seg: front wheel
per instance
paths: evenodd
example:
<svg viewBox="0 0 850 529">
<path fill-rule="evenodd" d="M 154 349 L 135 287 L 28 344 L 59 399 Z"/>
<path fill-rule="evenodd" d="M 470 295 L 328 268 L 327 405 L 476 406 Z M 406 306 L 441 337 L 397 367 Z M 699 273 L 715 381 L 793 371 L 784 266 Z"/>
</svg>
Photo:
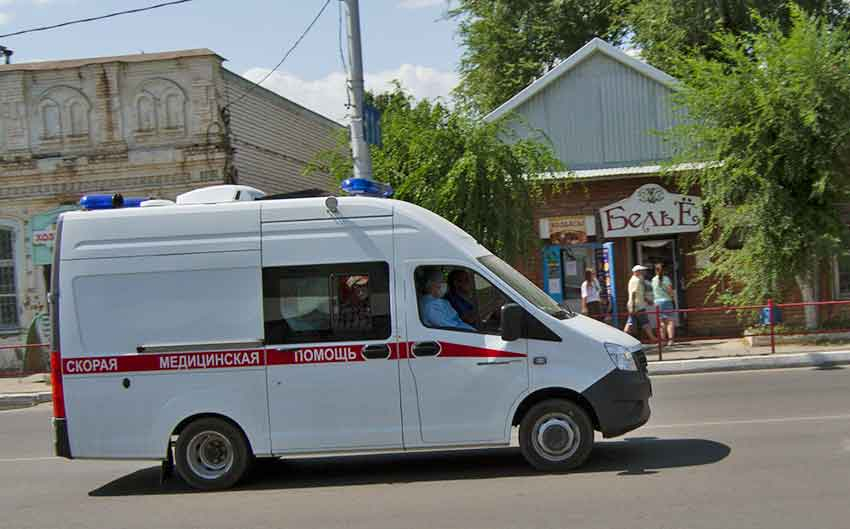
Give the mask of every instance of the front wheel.
<svg viewBox="0 0 850 529">
<path fill-rule="evenodd" d="M 252 458 L 251 452 L 247 442 L 241 431 L 227 421 L 217 418 L 203 418 L 190 423 L 180 434 L 175 445 L 175 459 L 177 472 L 192 487 L 203 490 L 215 490 L 228 488 L 235 484 L 245 473 Z"/>
<path fill-rule="evenodd" d="M 567 400 L 554 399 L 541 402 L 532 407 L 525 415 L 520 425 L 519 438 L 521 451 L 528 462 L 538 470 L 550 472 L 571 470 L 581 465 L 587 458 L 592 450 L 594 439 L 594 431 L 588 414 L 579 405 Z"/>
</svg>

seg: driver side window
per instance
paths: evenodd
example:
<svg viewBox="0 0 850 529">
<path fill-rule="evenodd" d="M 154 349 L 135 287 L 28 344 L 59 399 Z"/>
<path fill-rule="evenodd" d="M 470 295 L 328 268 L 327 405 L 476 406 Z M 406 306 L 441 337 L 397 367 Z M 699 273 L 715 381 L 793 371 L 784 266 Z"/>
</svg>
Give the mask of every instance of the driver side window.
<svg viewBox="0 0 850 529">
<path fill-rule="evenodd" d="M 415 277 L 420 320 L 425 327 L 499 335 L 501 331 L 501 306 L 512 301 L 483 276 L 465 267 L 447 266 L 424 266 L 416 268 Z"/>
</svg>

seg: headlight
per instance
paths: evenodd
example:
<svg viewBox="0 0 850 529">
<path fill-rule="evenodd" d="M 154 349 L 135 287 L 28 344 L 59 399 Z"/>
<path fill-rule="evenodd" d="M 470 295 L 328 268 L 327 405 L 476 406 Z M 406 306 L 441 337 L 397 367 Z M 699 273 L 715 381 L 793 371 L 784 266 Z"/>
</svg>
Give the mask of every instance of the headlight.
<svg viewBox="0 0 850 529">
<path fill-rule="evenodd" d="M 604 346 L 611 360 L 617 369 L 627 371 L 637 371 L 637 366 L 634 360 L 632 353 L 624 347 L 618 344 L 609 343 L 605 343 Z"/>
</svg>

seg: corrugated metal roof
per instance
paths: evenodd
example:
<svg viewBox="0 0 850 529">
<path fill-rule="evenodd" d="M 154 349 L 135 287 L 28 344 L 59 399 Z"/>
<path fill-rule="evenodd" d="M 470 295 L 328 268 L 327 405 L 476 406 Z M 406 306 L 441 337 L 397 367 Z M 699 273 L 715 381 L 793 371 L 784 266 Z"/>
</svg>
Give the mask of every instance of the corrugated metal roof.
<svg viewBox="0 0 850 529">
<path fill-rule="evenodd" d="M 668 87 L 673 88 L 678 82 L 675 78 L 658 69 L 631 56 L 601 39 L 595 38 L 544 75 L 535 81 L 499 107 L 484 117 L 484 121 L 493 121 L 503 116 L 523 103 L 528 100 L 547 86 L 568 72 L 594 53 L 598 52 L 603 53 L 611 58 Z"/>
<path fill-rule="evenodd" d="M 226 60 L 211 50 L 206 48 L 179 50 L 174 51 L 101 57 L 66 60 L 34 62 L 0 65 L 0 72 L 17 71 L 36 71 L 77 68 L 92 64 L 100 64 L 116 62 L 132 63 L 179 59 L 177 58 L 213 56 Z"/>
</svg>

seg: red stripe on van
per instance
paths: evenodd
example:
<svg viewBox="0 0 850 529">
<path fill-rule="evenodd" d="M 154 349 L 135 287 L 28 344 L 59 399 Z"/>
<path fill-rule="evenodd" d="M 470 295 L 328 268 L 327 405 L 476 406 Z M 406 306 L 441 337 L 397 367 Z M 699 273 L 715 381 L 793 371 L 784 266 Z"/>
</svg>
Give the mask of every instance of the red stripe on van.
<svg viewBox="0 0 850 529">
<path fill-rule="evenodd" d="M 55 417 L 61 417 L 64 412 L 61 378 L 67 376 L 135 372 L 169 371 L 249 367 L 259 367 L 267 365 L 292 365 L 361 362 L 366 360 L 362 353 L 366 345 L 320 346 L 291 349 L 260 349 L 233 351 L 168 353 L 164 354 L 135 354 L 61 359 L 57 353 L 52 357 Z M 525 358 L 526 354 L 477 347 L 447 342 L 440 342 L 441 350 L 438 357 L 455 358 Z M 410 352 L 411 342 L 389 343 L 389 360 L 414 358 Z"/>
<path fill-rule="evenodd" d="M 267 365 L 288 365 L 334 363 L 359 362 L 365 361 L 362 352 L 365 346 L 361 345 L 329 346 L 318 346 L 293 349 L 268 349 Z"/>
<path fill-rule="evenodd" d="M 265 365 L 265 352 L 259 348 L 254 350 L 207 352 L 194 352 L 159 354 L 148 354 L 71 358 L 62 360 L 62 371 L 64 375 L 82 375 L 127 372 L 137 372 L 171 370 L 184 370 L 222 368 L 255 367 Z"/>
<path fill-rule="evenodd" d="M 441 357 L 463 358 L 467 357 L 482 358 L 523 358 L 527 356 L 526 354 L 500 350 L 483 348 L 447 342 L 440 342 L 441 348 L 439 355 Z"/>
</svg>

